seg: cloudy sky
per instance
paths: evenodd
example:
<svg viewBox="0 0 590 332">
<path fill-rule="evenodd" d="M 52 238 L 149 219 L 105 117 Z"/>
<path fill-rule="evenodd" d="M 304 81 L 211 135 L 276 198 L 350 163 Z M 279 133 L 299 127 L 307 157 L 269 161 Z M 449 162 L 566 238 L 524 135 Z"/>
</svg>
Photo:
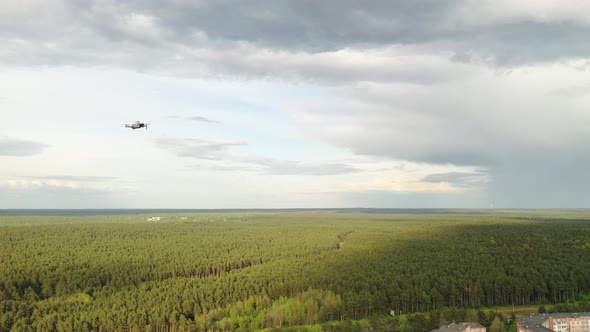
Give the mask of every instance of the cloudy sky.
<svg viewBox="0 0 590 332">
<path fill-rule="evenodd" d="M 82 1 L 23 0 L 0 2 L 0 208 L 275 208 L 298 207 L 430 207 L 503 208 L 590 207 L 590 2 L 569 0 L 461 0 L 351 1 L 347 0 L 147 1 L 88 0 Z M 123 126 L 137 119 L 149 123 L 149 129 L 131 130 Z"/>
</svg>

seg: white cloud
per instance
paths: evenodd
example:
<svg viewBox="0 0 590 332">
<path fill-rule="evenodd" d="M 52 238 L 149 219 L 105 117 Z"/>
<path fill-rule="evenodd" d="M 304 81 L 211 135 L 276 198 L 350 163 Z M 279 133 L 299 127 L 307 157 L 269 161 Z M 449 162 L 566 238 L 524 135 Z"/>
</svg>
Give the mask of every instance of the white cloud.
<svg viewBox="0 0 590 332">
<path fill-rule="evenodd" d="M 144 38 L 148 40 L 157 40 L 164 37 L 164 33 L 158 23 L 158 18 L 154 16 L 145 14 L 137 13 L 131 13 L 126 15 L 125 15 L 120 19 L 119 23 L 122 30 L 134 37 L 143 39 Z"/>
<path fill-rule="evenodd" d="M 52 191 L 80 193 L 86 192 L 101 193 L 107 193 L 125 190 L 130 188 L 120 188 L 109 184 L 91 183 L 76 181 L 70 181 L 50 178 L 46 179 L 24 178 L 16 179 L 5 180 L 0 182 L 0 188 L 21 191 Z"/>
<path fill-rule="evenodd" d="M 436 183 L 428 182 L 424 182 L 417 178 L 395 178 L 381 177 L 365 182 L 354 182 L 347 185 L 346 188 L 348 192 L 364 192 L 373 191 L 396 192 L 435 192 L 444 193 L 460 191 L 460 188 L 455 187 L 451 184 L 446 182 L 440 182 Z"/>
</svg>

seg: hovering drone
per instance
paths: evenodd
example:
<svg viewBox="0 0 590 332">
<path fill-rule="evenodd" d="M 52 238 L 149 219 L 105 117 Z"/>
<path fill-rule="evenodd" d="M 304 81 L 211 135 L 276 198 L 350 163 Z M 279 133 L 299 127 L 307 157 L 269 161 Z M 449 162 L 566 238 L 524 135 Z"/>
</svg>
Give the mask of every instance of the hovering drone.
<svg viewBox="0 0 590 332">
<path fill-rule="evenodd" d="M 129 124 L 125 124 L 126 129 L 127 128 L 130 128 L 134 130 L 137 129 L 143 128 L 145 127 L 147 131 L 148 124 L 138 121 L 134 121 L 133 123 Z"/>
</svg>

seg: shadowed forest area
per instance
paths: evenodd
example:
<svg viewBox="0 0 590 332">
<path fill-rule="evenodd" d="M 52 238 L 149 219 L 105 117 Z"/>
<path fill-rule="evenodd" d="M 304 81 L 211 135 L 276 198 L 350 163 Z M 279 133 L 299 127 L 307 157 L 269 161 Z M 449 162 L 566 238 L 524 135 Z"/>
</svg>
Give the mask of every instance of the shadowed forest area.
<svg viewBox="0 0 590 332">
<path fill-rule="evenodd" d="M 426 331 L 442 323 L 470 318 L 491 326 L 497 314 L 484 308 L 511 305 L 537 305 L 567 302 L 590 290 L 590 213 L 562 211 L 506 211 L 493 215 L 482 213 L 409 214 L 365 213 L 361 211 L 334 212 L 321 211 L 279 212 L 162 213 L 160 221 L 146 221 L 151 215 L 136 214 L 75 216 L 9 215 L 0 216 L 0 307 L 0 331 L 146 331 L 181 331 L 286 329 L 304 326 L 310 330 L 354 330 L 379 324 L 385 329 L 400 331 Z"/>
</svg>

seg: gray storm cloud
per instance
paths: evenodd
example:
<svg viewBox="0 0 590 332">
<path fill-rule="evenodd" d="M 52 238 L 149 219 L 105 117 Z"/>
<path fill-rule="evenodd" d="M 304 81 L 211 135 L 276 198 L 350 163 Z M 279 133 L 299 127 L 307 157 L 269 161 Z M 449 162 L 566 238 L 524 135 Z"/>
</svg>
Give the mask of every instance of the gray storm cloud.
<svg viewBox="0 0 590 332">
<path fill-rule="evenodd" d="M 189 118 L 189 119 L 193 121 L 209 123 L 219 123 L 218 121 L 214 120 L 201 116 L 193 116 Z"/>
<path fill-rule="evenodd" d="M 307 162 L 305 163 L 294 160 L 282 160 L 271 158 L 255 157 L 251 157 L 234 154 L 229 150 L 232 148 L 246 145 L 248 143 L 241 141 L 214 141 L 192 138 L 162 137 L 155 139 L 156 145 L 163 149 L 171 151 L 179 157 L 196 159 L 206 163 L 194 167 L 220 171 L 238 171 L 253 172 L 268 175 L 292 175 L 315 176 L 324 176 L 357 172 L 362 171 L 355 167 L 342 163 L 329 163 Z"/>
<path fill-rule="evenodd" d="M 36 155 L 42 153 L 47 145 L 40 143 L 32 141 L 27 140 L 4 137 L 0 137 L 0 156 L 29 156 Z"/>
<path fill-rule="evenodd" d="M 189 157 L 201 159 L 210 159 L 214 160 L 222 158 L 224 151 L 231 147 L 247 145 L 247 143 L 243 141 L 215 141 L 203 139 L 168 137 L 161 137 L 154 140 L 158 147 L 174 152 L 178 157 Z"/>
<path fill-rule="evenodd" d="M 353 151 L 357 154 L 383 156 L 395 159 L 433 164 L 484 167 L 489 181 L 482 182 L 464 182 L 478 179 L 482 173 L 432 175 L 421 180 L 427 182 L 448 182 L 457 187 L 472 185 L 487 188 L 490 199 L 505 207 L 532 207 L 587 206 L 590 195 L 585 185 L 590 179 L 587 167 L 589 162 L 590 120 L 585 94 L 564 95 L 560 92 L 564 85 L 571 85 L 579 89 L 576 82 L 584 81 L 585 77 L 562 63 L 558 71 L 541 66 L 515 70 L 509 73 L 497 73 L 490 67 L 479 68 L 464 82 L 450 81 L 434 86 L 401 86 L 397 84 L 377 84 L 340 88 L 343 101 L 311 103 L 294 107 L 290 114 L 304 124 L 307 135 Z"/>
<path fill-rule="evenodd" d="M 440 183 L 443 182 L 452 184 L 454 187 L 463 188 L 470 188 L 478 186 L 485 184 L 490 180 L 488 175 L 486 171 L 480 170 L 472 173 L 464 172 L 455 172 L 441 173 L 431 174 L 423 178 L 421 181 L 424 182 Z"/>
<path fill-rule="evenodd" d="M 313 54 L 348 49 L 367 49 L 389 45 L 411 45 L 430 50 L 447 51 L 455 55 L 454 59 L 470 61 L 473 57 L 491 58 L 499 64 L 511 65 L 576 57 L 586 57 L 590 50 L 586 37 L 590 31 L 589 4 L 573 1 L 551 2 L 463 1 L 433 0 L 401 1 L 354 1 L 350 0 L 302 1 L 225 1 L 171 2 L 151 1 L 133 2 L 106 1 L 60 2 L 31 1 L 24 5 L 8 2 L 0 5 L 0 34 L 2 38 L 0 56 L 4 63 L 71 65 L 103 65 L 107 63 L 125 67 L 170 71 L 179 64 L 192 75 L 212 74 L 221 69 L 236 70 L 236 60 L 243 56 L 244 44 L 273 52 L 281 50 Z M 228 51 L 242 53 L 221 57 L 221 62 L 213 60 Z"/>
</svg>

